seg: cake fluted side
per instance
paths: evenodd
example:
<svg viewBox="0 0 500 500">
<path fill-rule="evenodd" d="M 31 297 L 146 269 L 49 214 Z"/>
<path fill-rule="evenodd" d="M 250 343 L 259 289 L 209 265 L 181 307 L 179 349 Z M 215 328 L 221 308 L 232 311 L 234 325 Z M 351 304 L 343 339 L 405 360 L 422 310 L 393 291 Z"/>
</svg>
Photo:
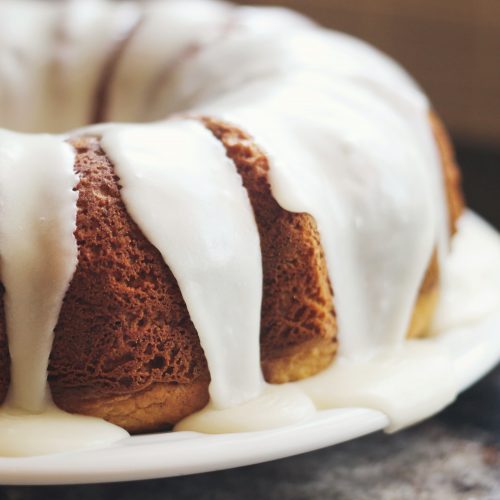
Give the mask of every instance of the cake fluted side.
<svg viewBox="0 0 500 500">
<path fill-rule="evenodd" d="M 214 119 L 204 118 L 203 122 L 223 144 L 229 157 L 235 164 L 247 190 L 252 204 L 261 241 L 263 268 L 263 297 L 261 317 L 261 349 L 262 366 L 266 380 L 272 383 L 289 382 L 315 374 L 330 363 L 336 352 L 336 334 L 337 328 L 333 303 L 333 294 L 315 220 L 308 214 L 291 213 L 281 208 L 273 198 L 268 180 L 269 165 L 265 154 L 259 149 L 250 136 L 238 128 Z"/>
</svg>

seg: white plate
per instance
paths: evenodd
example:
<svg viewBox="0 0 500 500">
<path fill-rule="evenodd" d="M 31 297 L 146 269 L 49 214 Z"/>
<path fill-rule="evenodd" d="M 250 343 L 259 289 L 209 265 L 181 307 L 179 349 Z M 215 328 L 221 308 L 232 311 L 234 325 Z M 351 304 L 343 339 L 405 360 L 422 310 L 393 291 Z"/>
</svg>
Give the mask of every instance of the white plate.
<svg viewBox="0 0 500 500">
<path fill-rule="evenodd" d="M 158 478 L 211 471 L 258 463 L 301 453 L 336 444 L 383 429 L 388 425 L 388 418 L 381 412 L 360 408 L 342 409 L 319 411 L 313 419 L 303 423 L 278 429 L 258 432 L 218 435 L 207 435 L 190 432 L 164 433 L 131 437 L 104 449 L 26 458 L 0 458 L 0 484 L 57 484 L 102 482 Z M 442 335 L 438 339 L 452 354 L 459 380 L 460 390 L 464 390 L 495 366 L 500 359 L 500 313 L 488 317 L 478 323 L 455 329 Z"/>
</svg>

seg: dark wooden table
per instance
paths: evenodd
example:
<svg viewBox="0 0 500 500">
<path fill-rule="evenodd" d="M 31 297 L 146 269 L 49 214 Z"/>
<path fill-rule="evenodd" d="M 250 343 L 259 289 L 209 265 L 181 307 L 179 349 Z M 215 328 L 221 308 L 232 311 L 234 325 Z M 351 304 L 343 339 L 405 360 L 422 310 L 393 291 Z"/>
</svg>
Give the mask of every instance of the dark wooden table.
<svg viewBox="0 0 500 500">
<path fill-rule="evenodd" d="M 500 499 L 500 367 L 457 399 L 452 406 L 437 416 L 417 426 L 390 436 L 379 433 L 344 444 L 299 456 L 244 468 L 200 475 L 162 480 L 115 484 L 61 487 L 0 487 L 0 500 L 57 500 L 154 499 L 171 500 L 197 499 L 232 500 L 275 499 L 284 500 L 317 499 L 359 500 L 370 499 L 396 500 L 413 499 L 445 500 Z M 469 205 L 500 228 L 500 152 L 487 151 L 471 147 L 460 147 L 459 153 Z"/>
</svg>

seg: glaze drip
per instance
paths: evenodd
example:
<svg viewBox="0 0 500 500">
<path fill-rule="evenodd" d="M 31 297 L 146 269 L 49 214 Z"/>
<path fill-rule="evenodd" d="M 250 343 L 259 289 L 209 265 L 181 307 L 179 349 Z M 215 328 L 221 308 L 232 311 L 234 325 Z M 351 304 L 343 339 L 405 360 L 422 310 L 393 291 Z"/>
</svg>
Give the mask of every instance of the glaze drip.
<svg viewBox="0 0 500 500">
<path fill-rule="evenodd" d="M 311 72 L 242 88 L 202 110 L 206 114 L 215 115 L 248 131 L 268 156 L 270 164 L 269 177 L 274 197 L 286 211 L 310 213 L 317 222 L 336 298 L 335 303 L 339 325 L 339 346 L 341 354 L 351 357 L 368 357 L 378 350 L 394 347 L 403 341 L 419 288 L 434 249 L 445 243 L 438 235 L 447 234 L 447 228 L 439 224 L 447 219 L 439 213 L 445 202 L 439 163 L 435 146 L 429 137 L 419 135 L 412 126 L 428 119 L 428 107 L 419 101 L 403 115 L 388 101 L 361 85 L 341 79 L 323 78 Z M 290 101 L 298 104 L 290 109 Z"/>
<path fill-rule="evenodd" d="M 202 125 L 194 121 L 172 121 L 159 125 L 134 126 L 118 129 L 111 129 L 103 134 L 101 145 L 112 160 L 122 185 L 122 197 L 132 218 L 137 222 L 150 242 L 157 247 L 176 278 L 206 355 L 211 376 L 210 391 L 212 402 L 216 407 L 232 406 L 257 396 L 262 389 L 263 381 L 260 369 L 259 335 L 260 309 L 262 294 L 262 271 L 259 238 L 248 196 L 232 162 L 228 159 L 222 146 Z"/>
<path fill-rule="evenodd" d="M 59 137 L 44 135 L 31 136 L 0 130 L 0 250 L 2 282 L 5 288 L 4 305 L 11 363 L 10 386 L 5 404 L 0 410 L 0 455 L 18 456 L 93 446 L 114 441 L 125 436 L 126 432 L 99 419 L 70 415 L 59 410 L 53 405 L 47 380 L 47 371 L 55 327 L 64 296 L 77 264 L 77 245 L 73 234 L 76 226 L 76 191 L 77 178 L 73 171 L 74 155 L 72 148 Z"/>
<path fill-rule="evenodd" d="M 71 148 L 60 139 L 49 136 L 25 136 L 0 130 L 0 194 L 2 213 L 0 220 L 0 248 L 2 281 L 6 290 L 4 301 L 11 362 L 11 384 L 8 398 L 11 405 L 36 413 L 42 411 L 46 403 L 46 375 L 53 334 L 64 295 L 76 266 L 77 258 L 77 246 L 73 233 L 75 229 L 77 193 L 73 189 L 78 180 L 73 172 L 74 154 Z"/>
</svg>

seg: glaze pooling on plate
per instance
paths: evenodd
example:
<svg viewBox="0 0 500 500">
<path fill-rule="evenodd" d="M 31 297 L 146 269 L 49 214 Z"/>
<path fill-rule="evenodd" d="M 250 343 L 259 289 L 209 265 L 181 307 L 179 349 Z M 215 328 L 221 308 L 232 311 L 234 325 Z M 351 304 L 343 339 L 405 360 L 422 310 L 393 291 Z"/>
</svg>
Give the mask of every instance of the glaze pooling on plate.
<svg viewBox="0 0 500 500">
<path fill-rule="evenodd" d="M 39 131 L 78 126 L 98 116 L 110 121 L 161 121 L 145 125 L 106 125 L 78 131 L 80 135 L 99 135 L 120 179 L 124 204 L 146 237 L 158 249 L 177 280 L 204 349 L 211 376 L 209 406 L 181 422 L 177 428 L 219 432 L 273 428 L 310 418 L 316 407 L 370 406 L 387 412 L 394 430 L 435 412 L 453 399 L 457 390 L 448 355 L 432 342 L 409 342 L 404 339 L 418 292 L 433 252 L 437 249 L 442 270 L 447 258 L 449 231 L 442 170 L 429 119 L 430 107 L 424 95 L 402 69 L 374 49 L 346 35 L 330 33 L 287 11 L 238 8 L 218 2 L 202 2 L 198 10 L 181 1 L 144 3 L 72 2 L 63 5 L 23 0 L 0 3 L 0 72 L 6 75 L 1 90 L 2 125 L 21 130 Z M 339 327 L 340 358 L 322 375 L 300 383 L 277 388 L 264 385 L 259 356 L 259 323 L 262 294 L 262 268 L 258 232 L 248 198 L 235 168 L 218 140 L 201 124 L 200 115 L 226 120 L 250 134 L 269 159 L 269 180 L 275 200 L 287 211 L 311 214 L 317 223 L 335 295 L 335 306 Z M 40 412 L 53 328 L 76 263 L 75 223 L 76 217 L 72 150 L 62 137 L 1 132 L 0 147 L 5 153 L 0 170 L 17 161 L 19 174 L 27 172 L 27 182 L 11 182 L 36 194 L 25 230 L 34 265 L 8 279 L 9 266 L 1 268 L 8 296 L 23 288 L 21 299 L 40 306 L 45 349 L 37 351 L 38 372 L 28 370 L 12 355 L 12 391 L 20 384 L 17 372 L 33 377 L 39 387 L 32 404 L 14 397 L 10 405 Z M 28 306 L 10 307 L 7 300 L 10 351 L 30 352 L 32 341 L 10 326 L 24 319 Z M 45 198 L 58 218 L 54 232 L 40 233 Z M 0 252 L 18 253 L 15 236 L 5 231 Z M 14 219 L 23 215 L 21 197 L 10 207 L 8 196 L 0 193 Z M 443 381 L 427 400 L 422 391 L 435 378 Z M 103 423 L 103 433 L 112 441 L 124 434 Z M 417 386 L 414 399 L 401 397 L 401 385 Z M 37 269 L 53 271 L 34 288 Z M 55 160 L 47 177 L 48 167 L 37 160 L 44 155 Z M 23 25 L 21 32 L 6 28 L 18 18 Z M 428 370 L 423 378 L 416 372 L 426 361 Z M 164 117 L 176 111 L 190 118 Z M 9 426 L 24 422 L 9 415 Z M 76 105 L 55 106 L 63 98 Z M 54 68 L 49 64 L 55 51 L 58 55 Z M 389 379 L 398 371 L 399 386 Z M 357 381 L 347 392 L 347 380 Z M 40 333 L 32 326 L 31 337 Z"/>
</svg>

